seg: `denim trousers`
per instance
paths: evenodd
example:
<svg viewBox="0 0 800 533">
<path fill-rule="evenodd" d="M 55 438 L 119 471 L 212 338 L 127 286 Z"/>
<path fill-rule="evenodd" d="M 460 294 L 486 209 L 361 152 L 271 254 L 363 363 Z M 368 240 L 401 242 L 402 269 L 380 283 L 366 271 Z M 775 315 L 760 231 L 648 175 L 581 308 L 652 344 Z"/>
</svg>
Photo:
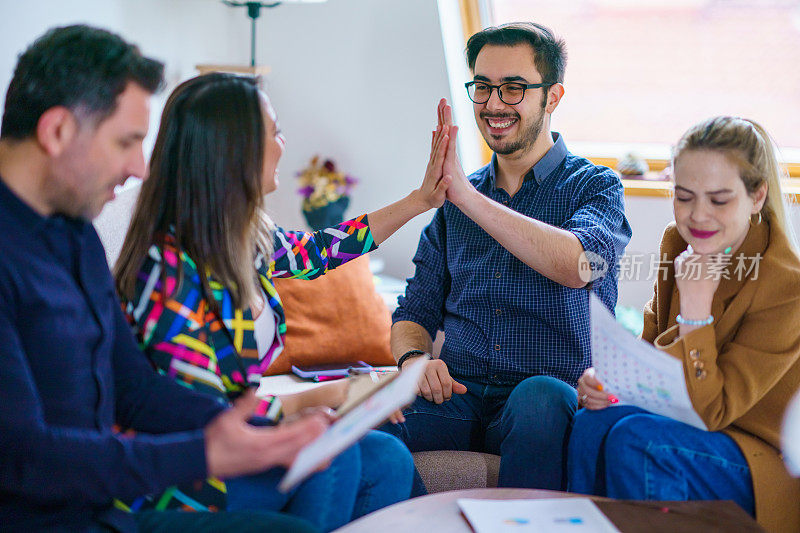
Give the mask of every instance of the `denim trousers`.
<svg viewBox="0 0 800 533">
<path fill-rule="evenodd" d="M 279 493 L 276 487 L 286 470 L 282 468 L 274 468 L 263 473 L 226 480 L 229 511 L 245 510 L 282 511 L 307 520 L 322 531 L 331 531 L 355 519 L 381 508 L 407 499 L 410 495 L 414 470 L 413 461 L 408 450 L 398 439 L 379 431 L 370 431 L 362 440 L 338 455 L 327 469 L 316 473 L 287 494 Z"/>
<path fill-rule="evenodd" d="M 399 424 L 386 424 L 379 429 L 389 432 L 403 440 L 412 452 L 431 450 L 460 450 L 486 452 L 501 455 L 498 486 L 523 488 L 564 489 L 566 481 L 566 453 L 570 423 L 577 406 L 576 390 L 556 378 L 545 376 L 535 376 L 524 380 L 515 386 L 485 385 L 454 376 L 455 380 L 465 385 L 468 391 L 463 395 L 453 394 L 451 399 L 441 404 L 436 404 L 419 397 L 404 411 L 406 422 Z M 416 473 L 414 495 L 419 494 L 419 477 Z"/>
<path fill-rule="evenodd" d="M 569 444 L 568 461 L 569 491 L 632 500 L 731 500 L 754 516 L 754 497 L 750 472 L 745 458 L 734 440 L 723 432 L 708 432 L 669 418 L 653 414 L 633 406 L 617 406 L 595 411 L 581 409 L 575 416 Z"/>
</svg>

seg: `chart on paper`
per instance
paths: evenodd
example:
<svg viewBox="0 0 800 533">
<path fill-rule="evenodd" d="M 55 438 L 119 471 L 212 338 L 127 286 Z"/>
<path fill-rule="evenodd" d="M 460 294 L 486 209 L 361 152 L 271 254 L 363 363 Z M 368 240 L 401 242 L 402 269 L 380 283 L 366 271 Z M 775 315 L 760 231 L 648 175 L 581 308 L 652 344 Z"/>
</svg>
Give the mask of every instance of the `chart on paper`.
<svg viewBox="0 0 800 533">
<path fill-rule="evenodd" d="M 589 498 L 564 498 L 508 500 L 460 499 L 456 501 L 459 507 L 476 533 L 521 533 L 525 532 L 572 533 L 619 533 L 619 531 Z"/>
<path fill-rule="evenodd" d="M 687 390 L 682 362 L 632 335 L 620 325 L 597 297 L 592 293 L 590 306 L 591 320 L 591 340 L 593 365 L 598 377 L 608 391 L 614 393 L 620 401 L 620 405 L 634 405 L 655 413 L 681 421 L 703 430 L 708 430 L 693 408 Z"/>
</svg>

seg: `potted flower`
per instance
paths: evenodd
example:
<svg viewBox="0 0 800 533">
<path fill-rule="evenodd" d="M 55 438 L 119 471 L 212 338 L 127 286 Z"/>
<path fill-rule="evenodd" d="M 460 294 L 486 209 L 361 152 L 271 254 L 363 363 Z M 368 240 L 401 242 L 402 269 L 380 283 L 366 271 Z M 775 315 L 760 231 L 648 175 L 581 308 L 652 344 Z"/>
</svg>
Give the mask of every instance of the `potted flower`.
<svg viewBox="0 0 800 533">
<path fill-rule="evenodd" d="M 298 173 L 299 186 L 298 193 L 303 197 L 302 206 L 302 211 L 309 225 L 313 230 L 317 230 L 332 226 L 344 220 L 344 213 L 349 204 L 349 193 L 353 186 L 357 183 L 356 179 L 337 170 L 333 161 L 329 159 L 320 164 L 320 157 L 315 155 L 307 167 Z"/>
</svg>

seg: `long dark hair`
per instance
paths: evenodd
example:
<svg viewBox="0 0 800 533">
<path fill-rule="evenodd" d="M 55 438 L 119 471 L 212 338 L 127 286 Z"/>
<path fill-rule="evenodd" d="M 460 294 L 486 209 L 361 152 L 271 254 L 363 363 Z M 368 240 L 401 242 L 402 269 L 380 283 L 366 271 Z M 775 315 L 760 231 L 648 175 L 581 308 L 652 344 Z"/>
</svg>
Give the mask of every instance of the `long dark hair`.
<svg viewBox="0 0 800 533">
<path fill-rule="evenodd" d="M 259 251 L 271 257 L 271 223 L 263 212 L 262 176 L 266 132 L 257 79 L 216 72 L 191 79 L 176 87 L 166 103 L 149 167 L 149 177 L 143 184 L 121 254 L 114 268 L 118 293 L 126 300 L 134 300 L 137 277 L 152 244 L 163 245 L 166 234 L 173 234 L 179 251 L 186 252 L 196 265 L 207 301 L 213 307 L 215 301 L 206 276 L 210 274 L 232 293 L 235 306 L 242 308 L 252 303 L 259 293 L 254 268 L 255 253 Z M 182 281 L 183 272 L 179 260 L 178 283 Z"/>
</svg>

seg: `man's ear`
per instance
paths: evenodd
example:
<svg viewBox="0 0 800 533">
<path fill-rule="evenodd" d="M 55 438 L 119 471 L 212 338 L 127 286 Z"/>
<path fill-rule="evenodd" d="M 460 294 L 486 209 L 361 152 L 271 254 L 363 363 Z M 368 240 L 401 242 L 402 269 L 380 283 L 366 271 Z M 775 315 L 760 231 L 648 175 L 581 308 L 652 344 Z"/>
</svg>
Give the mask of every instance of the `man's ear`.
<svg viewBox="0 0 800 533">
<path fill-rule="evenodd" d="M 37 141 L 42 148 L 49 156 L 56 157 L 62 154 L 68 145 L 72 142 L 78 131 L 78 125 L 76 117 L 70 110 L 63 106 L 54 106 L 43 113 L 40 117 L 37 124 L 36 133 Z"/>
<path fill-rule="evenodd" d="M 547 98 L 547 102 L 545 107 L 546 113 L 553 113 L 556 108 L 559 104 L 561 99 L 564 95 L 565 91 L 563 84 L 559 83 L 555 83 L 548 88 Z"/>
</svg>

